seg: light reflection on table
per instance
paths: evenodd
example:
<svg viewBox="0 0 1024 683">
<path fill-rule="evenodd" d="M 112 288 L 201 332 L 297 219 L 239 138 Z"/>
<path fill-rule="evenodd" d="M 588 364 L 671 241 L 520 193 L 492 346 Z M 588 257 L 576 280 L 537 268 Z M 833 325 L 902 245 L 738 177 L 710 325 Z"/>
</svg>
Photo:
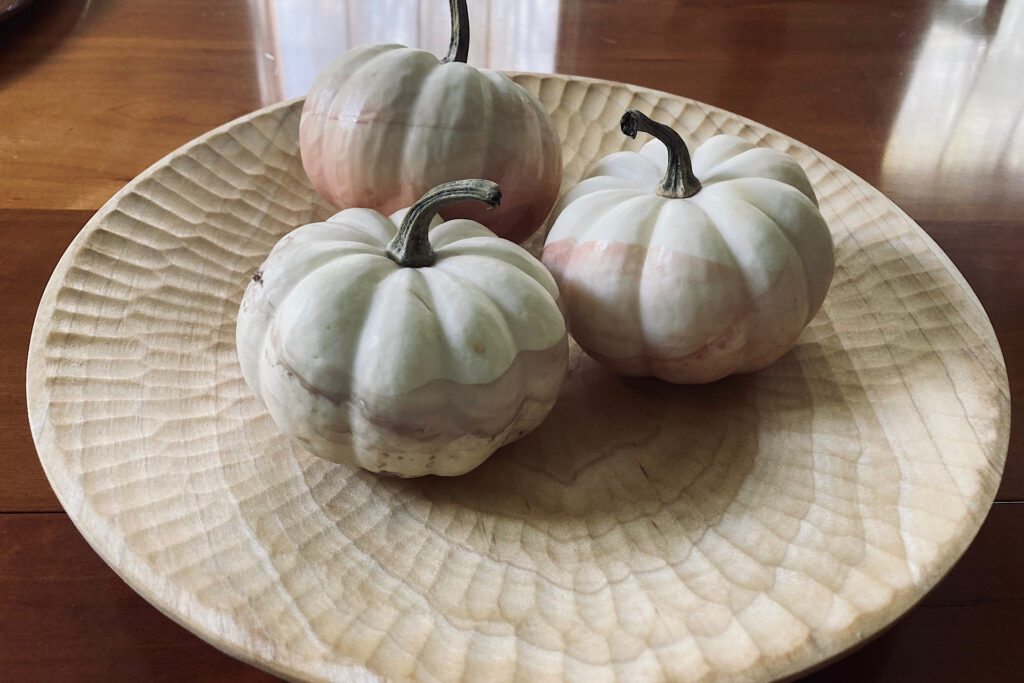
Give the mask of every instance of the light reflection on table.
<svg viewBox="0 0 1024 683">
<path fill-rule="evenodd" d="M 266 105 L 306 93 L 316 76 L 330 61 L 349 48 L 366 43 L 397 43 L 428 50 L 440 56 L 446 53 L 451 34 L 448 4 L 437 0 L 375 0 L 369 3 L 352 0 L 248 0 L 262 104 Z M 468 5 L 472 25 L 469 62 L 477 66 L 505 70 L 554 72 L 558 38 L 559 0 L 469 0 Z"/>
<path fill-rule="evenodd" d="M 1019 175 L 1024 182 L 1024 0 L 1007 0 L 1005 4 L 980 0 L 951 0 L 935 8 L 888 140 L 882 163 L 881 180 L 888 189 L 912 194 L 924 184 L 948 190 L 953 197 L 972 175 L 981 174 L 1006 178 Z M 996 182 L 990 188 L 1006 187 Z"/>
</svg>

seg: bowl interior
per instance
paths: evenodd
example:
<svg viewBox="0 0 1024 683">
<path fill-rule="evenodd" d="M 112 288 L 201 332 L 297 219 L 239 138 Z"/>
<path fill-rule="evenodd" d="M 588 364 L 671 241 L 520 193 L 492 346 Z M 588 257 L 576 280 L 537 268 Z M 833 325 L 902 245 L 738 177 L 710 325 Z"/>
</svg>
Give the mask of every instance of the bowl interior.
<svg viewBox="0 0 1024 683">
<path fill-rule="evenodd" d="M 657 381 L 616 377 L 574 349 L 563 396 L 543 426 L 464 477 L 392 480 L 321 461 L 289 445 L 250 393 L 237 369 L 234 321 L 245 283 L 276 241 L 292 228 L 334 213 L 308 184 L 296 149 L 300 102 L 271 107 L 212 132 L 168 157 L 127 186 L 87 226 L 58 267 L 42 302 L 30 353 L 28 385 L 33 430 L 45 469 L 68 512 L 97 551 L 149 601 L 220 648 L 284 675 L 325 680 L 370 672 L 389 677 L 547 680 L 563 678 L 681 678 L 792 675 L 853 646 L 906 611 L 954 562 L 979 528 L 999 482 L 1008 434 L 1008 389 L 999 348 L 984 312 L 958 272 L 918 226 L 869 185 L 814 150 L 748 120 L 692 101 L 622 84 L 526 73 L 515 77 L 549 108 L 564 142 L 565 186 L 578 180 L 589 163 L 612 151 L 641 146 L 618 132 L 618 117 L 631 107 L 673 124 L 692 143 L 725 131 L 789 152 L 806 168 L 834 236 L 838 268 L 825 306 L 790 353 L 765 371 L 704 386 L 672 386 Z"/>
</svg>

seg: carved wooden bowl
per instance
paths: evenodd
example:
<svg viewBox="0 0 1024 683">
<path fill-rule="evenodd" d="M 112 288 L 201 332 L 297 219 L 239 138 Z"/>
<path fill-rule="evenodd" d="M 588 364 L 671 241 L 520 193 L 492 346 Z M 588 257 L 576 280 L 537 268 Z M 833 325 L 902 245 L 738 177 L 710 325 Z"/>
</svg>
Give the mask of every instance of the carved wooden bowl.
<svg viewBox="0 0 1024 683">
<path fill-rule="evenodd" d="M 93 547 L 131 586 L 166 614 L 224 651 L 278 674 L 299 679 L 654 680 L 773 678 L 796 674 L 843 653 L 897 619 L 937 582 L 967 547 L 986 515 L 1001 475 L 1008 440 L 1009 396 L 1004 363 L 988 318 L 963 278 L 919 227 L 880 193 L 822 154 L 758 124 L 688 99 L 622 84 L 562 76 L 515 75 L 549 107 L 564 142 L 567 184 L 576 181 L 591 161 L 615 150 L 640 146 L 618 132 L 618 116 L 634 107 L 676 126 L 692 144 L 723 131 L 787 151 L 808 171 L 834 235 L 838 268 L 825 305 L 792 352 L 762 373 L 691 387 L 613 376 L 575 349 L 562 398 L 542 427 L 463 477 L 395 481 L 319 460 L 289 445 L 243 383 L 234 353 L 234 320 L 245 284 L 277 239 L 293 228 L 333 213 L 308 184 L 297 151 L 299 101 L 277 105 L 237 120 L 182 147 L 130 183 L 96 214 L 60 260 L 41 302 L 30 347 L 27 386 L 33 433 L 42 463 L 67 512 Z"/>
</svg>

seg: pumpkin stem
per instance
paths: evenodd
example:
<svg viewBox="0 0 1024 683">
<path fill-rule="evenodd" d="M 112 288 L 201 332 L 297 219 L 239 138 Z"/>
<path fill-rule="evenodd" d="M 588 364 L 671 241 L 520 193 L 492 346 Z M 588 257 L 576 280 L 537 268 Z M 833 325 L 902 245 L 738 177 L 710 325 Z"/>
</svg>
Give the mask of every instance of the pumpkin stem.
<svg viewBox="0 0 1024 683">
<path fill-rule="evenodd" d="M 468 58 L 470 35 L 467 0 L 450 0 L 451 26 L 451 39 L 448 53 L 441 63 L 459 62 L 466 63 Z"/>
<path fill-rule="evenodd" d="M 666 145 L 668 153 L 668 162 L 665 176 L 656 191 L 658 195 L 671 198 L 687 198 L 696 194 L 703 187 L 692 171 L 692 162 L 687 147 L 678 133 L 668 126 L 654 121 L 637 110 L 628 110 L 620 119 L 620 128 L 623 133 L 635 139 L 638 131 L 649 133 Z"/>
<path fill-rule="evenodd" d="M 492 208 L 500 204 L 501 192 L 499 185 L 491 181 L 479 179 L 453 181 L 439 185 L 428 191 L 409 209 L 396 234 L 386 247 L 386 255 L 401 266 L 417 268 L 430 266 L 435 262 L 436 256 L 430 245 L 428 234 L 431 222 L 442 207 L 452 203 L 468 200 L 478 200 L 486 203 Z"/>
</svg>

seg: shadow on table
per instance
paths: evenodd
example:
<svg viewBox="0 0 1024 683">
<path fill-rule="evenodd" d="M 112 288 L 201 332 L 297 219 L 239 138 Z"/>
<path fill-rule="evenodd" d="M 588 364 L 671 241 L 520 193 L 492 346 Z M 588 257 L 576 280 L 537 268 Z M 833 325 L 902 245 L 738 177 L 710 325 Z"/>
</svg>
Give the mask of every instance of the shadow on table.
<svg viewBox="0 0 1024 683">
<path fill-rule="evenodd" d="M 28 0 L 10 12 L 0 14 L 0 87 L 12 78 L 24 74 L 42 61 L 68 38 L 82 22 L 89 10 L 95 6 L 97 0 Z"/>
</svg>

